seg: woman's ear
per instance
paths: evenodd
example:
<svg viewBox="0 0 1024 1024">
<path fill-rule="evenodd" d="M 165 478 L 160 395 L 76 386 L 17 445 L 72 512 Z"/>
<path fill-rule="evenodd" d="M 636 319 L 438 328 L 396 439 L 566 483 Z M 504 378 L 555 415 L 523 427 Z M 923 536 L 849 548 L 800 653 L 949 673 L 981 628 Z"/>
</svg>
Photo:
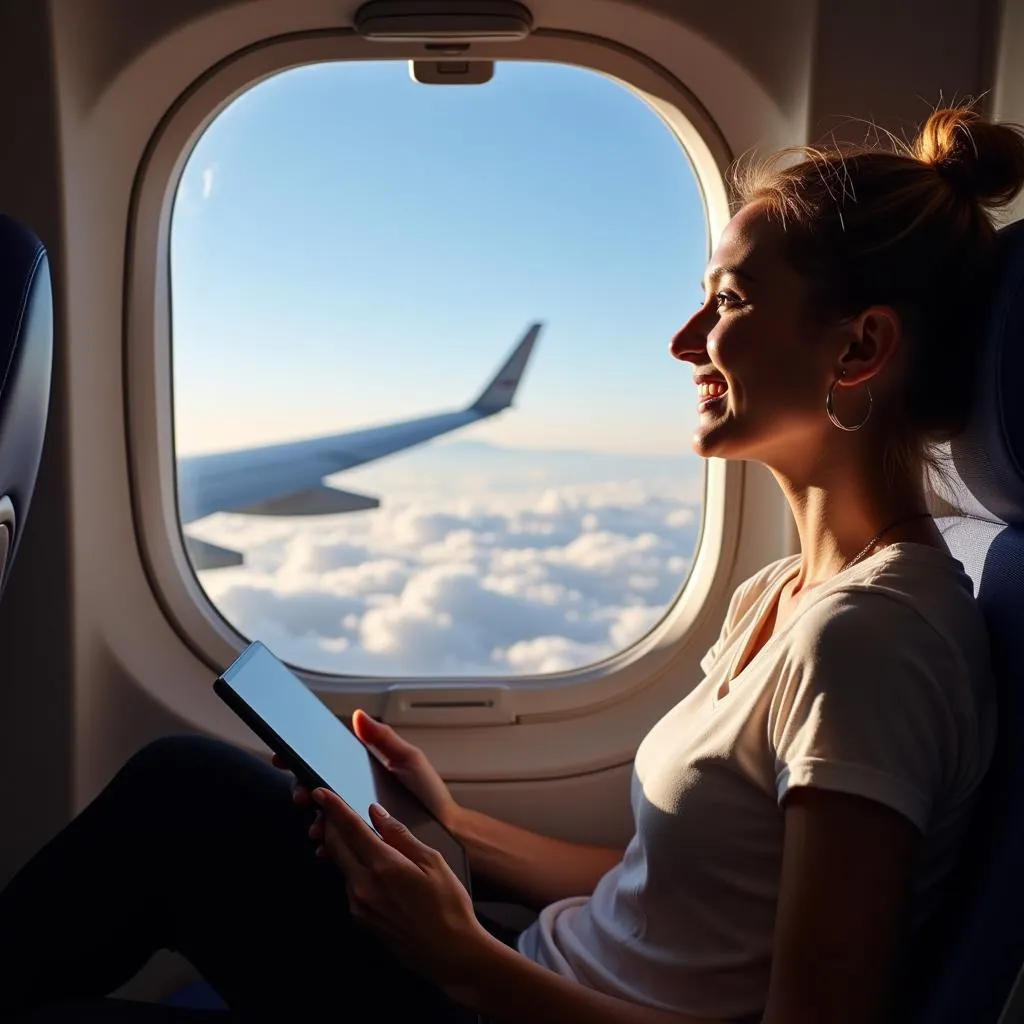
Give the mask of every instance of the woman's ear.
<svg viewBox="0 0 1024 1024">
<path fill-rule="evenodd" d="M 898 350 L 903 336 L 903 328 L 900 316 L 891 306 L 879 305 L 869 307 L 843 325 L 846 343 L 839 360 L 839 368 L 843 370 L 844 381 L 851 386 L 873 379 L 890 361 Z"/>
</svg>

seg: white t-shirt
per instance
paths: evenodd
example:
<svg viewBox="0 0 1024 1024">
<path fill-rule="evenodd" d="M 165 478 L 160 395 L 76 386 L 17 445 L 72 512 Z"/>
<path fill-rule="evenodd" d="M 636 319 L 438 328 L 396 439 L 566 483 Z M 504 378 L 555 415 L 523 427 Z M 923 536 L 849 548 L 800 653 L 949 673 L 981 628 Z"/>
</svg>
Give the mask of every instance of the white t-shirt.
<svg viewBox="0 0 1024 1024">
<path fill-rule="evenodd" d="M 636 831 L 621 862 L 601 879 L 591 897 L 568 898 L 548 906 L 519 940 L 520 952 L 548 968 L 594 988 L 634 1002 L 714 1018 L 737 1019 L 760 1014 L 767 997 L 785 818 L 779 803 L 791 787 L 812 786 L 859 795 L 887 805 L 907 817 L 925 837 L 914 878 L 913 923 L 926 919 L 957 851 L 975 791 L 989 763 L 994 735 L 994 694 L 986 629 L 960 562 L 926 544 L 902 543 L 889 546 L 806 594 L 795 612 L 737 676 L 734 671 L 783 584 L 799 570 L 799 556 L 773 563 L 736 589 L 719 639 L 701 662 L 705 679 L 651 729 L 636 753 L 631 795 Z"/>
</svg>

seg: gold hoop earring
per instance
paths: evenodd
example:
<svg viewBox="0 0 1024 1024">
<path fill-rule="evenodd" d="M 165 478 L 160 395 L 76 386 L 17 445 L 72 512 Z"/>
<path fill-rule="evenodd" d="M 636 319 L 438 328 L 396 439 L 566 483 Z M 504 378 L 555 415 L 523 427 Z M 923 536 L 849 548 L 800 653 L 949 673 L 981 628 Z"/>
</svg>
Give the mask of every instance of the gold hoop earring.
<svg viewBox="0 0 1024 1024">
<path fill-rule="evenodd" d="M 831 384 L 826 397 L 826 411 L 829 419 L 837 428 L 846 432 L 854 432 L 862 428 L 870 418 L 873 406 L 873 397 L 869 386 L 865 386 L 868 399 L 868 407 L 862 420 L 855 425 L 848 425 L 843 423 L 836 414 L 834 404 L 834 394 L 836 386 L 845 375 L 845 371 L 841 371 L 840 376 Z"/>
</svg>

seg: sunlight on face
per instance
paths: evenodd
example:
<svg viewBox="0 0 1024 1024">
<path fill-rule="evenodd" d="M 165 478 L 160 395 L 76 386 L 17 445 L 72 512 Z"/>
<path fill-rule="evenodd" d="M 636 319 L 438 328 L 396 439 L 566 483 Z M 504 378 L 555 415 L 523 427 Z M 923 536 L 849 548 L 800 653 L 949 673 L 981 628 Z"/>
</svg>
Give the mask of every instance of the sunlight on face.
<svg viewBox="0 0 1024 1024">
<path fill-rule="evenodd" d="M 704 279 L 705 301 L 671 341 L 670 351 L 675 358 L 693 364 L 698 391 L 699 422 L 692 443 L 697 454 L 735 459 L 754 459 L 773 465 L 792 457 L 793 451 L 818 452 L 830 429 L 823 402 L 835 372 L 838 344 L 827 327 L 814 327 L 807 316 L 808 284 L 787 262 L 782 228 L 770 221 L 759 204 L 750 204 L 739 211 L 728 224 L 711 258 Z"/>
</svg>

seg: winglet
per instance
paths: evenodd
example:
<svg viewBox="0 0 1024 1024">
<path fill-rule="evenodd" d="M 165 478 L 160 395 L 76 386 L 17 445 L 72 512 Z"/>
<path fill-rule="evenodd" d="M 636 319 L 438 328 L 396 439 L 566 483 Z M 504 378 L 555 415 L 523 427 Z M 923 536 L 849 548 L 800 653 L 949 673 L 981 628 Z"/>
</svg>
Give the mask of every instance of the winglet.
<svg viewBox="0 0 1024 1024">
<path fill-rule="evenodd" d="M 518 343 L 508 359 L 477 399 L 469 408 L 473 411 L 487 415 L 496 413 L 510 406 L 527 365 L 536 341 L 544 325 L 539 322 L 531 325 Z"/>
<path fill-rule="evenodd" d="M 244 558 L 242 553 L 185 535 L 184 540 L 186 550 L 194 570 L 200 570 L 226 568 L 243 564 Z"/>
<path fill-rule="evenodd" d="M 338 489 L 321 483 L 315 487 L 254 503 L 248 506 L 231 510 L 241 514 L 269 516 L 302 516 L 336 514 L 373 509 L 380 506 L 379 499 Z"/>
</svg>

